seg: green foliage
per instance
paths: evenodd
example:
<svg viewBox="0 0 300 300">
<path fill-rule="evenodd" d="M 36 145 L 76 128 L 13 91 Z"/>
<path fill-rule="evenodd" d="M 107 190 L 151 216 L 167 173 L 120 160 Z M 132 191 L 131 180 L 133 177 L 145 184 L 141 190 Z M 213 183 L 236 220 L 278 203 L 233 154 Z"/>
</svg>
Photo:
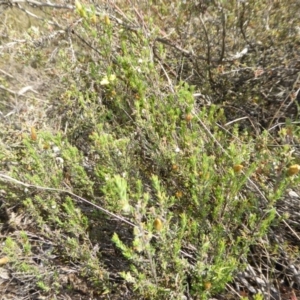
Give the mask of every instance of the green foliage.
<svg viewBox="0 0 300 300">
<path fill-rule="evenodd" d="M 181 299 L 187 294 L 196 299 L 209 299 L 224 290 L 242 268 L 252 246 L 258 244 L 274 223 L 278 222 L 276 204 L 288 189 L 300 183 L 297 174 L 288 177 L 286 167 L 299 163 L 293 154 L 292 146 L 284 142 L 289 134 L 299 139 L 299 131 L 289 119 L 278 134 L 279 144 L 272 148 L 274 138 L 268 129 L 254 128 L 239 121 L 229 107 L 264 105 L 264 99 L 254 80 L 235 78 L 236 73 L 257 70 L 257 58 L 251 53 L 243 59 L 227 59 L 258 38 L 271 45 L 276 38 L 291 40 L 293 36 L 285 26 L 277 28 L 274 16 L 266 10 L 266 3 L 254 1 L 238 4 L 234 1 L 216 1 L 204 7 L 193 1 L 168 4 L 160 0 L 160 14 L 154 14 L 152 10 L 158 7 L 157 0 L 149 9 L 145 18 L 153 27 L 146 36 L 144 31 L 110 19 L 108 14 L 98 12 L 96 8 L 76 1 L 76 15 L 83 19 L 73 32 L 79 40 L 74 44 L 75 52 L 70 56 L 67 49 L 61 47 L 57 52 L 57 69 L 65 74 L 60 78 L 64 88 L 55 101 L 52 114 L 59 120 L 59 126 L 51 128 L 36 127 L 27 128 L 10 152 L 10 160 L 15 161 L 5 172 L 23 184 L 12 189 L 9 182 L 1 183 L 9 207 L 18 206 L 17 213 L 21 216 L 26 213 L 42 237 L 51 241 L 52 250 L 63 263 L 77 266 L 79 274 L 101 294 L 111 293 L 117 286 L 111 284 L 109 273 L 117 273 L 127 283 L 136 299 Z M 18 238 L 6 237 L 2 252 L 13 259 L 16 269 L 35 275 L 37 288 L 48 294 L 66 287 L 56 278 L 52 289 L 48 278 L 30 263 L 21 261 L 21 257 L 32 258 L 35 247 L 25 231 L 19 229 L 27 220 L 10 217 L 10 227 L 19 232 Z M 194 36 L 188 41 L 192 50 L 190 54 L 174 43 L 173 47 L 182 53 L 181 72 L 174 71 L 178 66 L 165 41 L 159 44 L 155 37 L 160 28 L 160 15 L 169 18 L 170 9 L 175 10 L 174 31 L 169 33 L 175 40 L 185 35 L 189 22 Z M 268 20 L 269 30 L 261 31 L 261 26 L 250 25 L 258 20 Z M 1 144 L 0 160 L 5 161 L 8 150 Z M 38 60 L 42 61 L 45 54 L 40 48 L 30 55 L 39 54 Z M 204 53 L 206 57 L 200 65 L 194 61 Z M 203 103 L 196 96 L 198 92 L 208 97 Z M 112 252 L 122 263 L 114 264 L 115 257 L 107 258 Z M 283 52 L 286 46 L 280 43 L 276 46 Z M 128 21 L 133 18 L 132 12 L 128 10 Z M 263 299 L 259 293 L 254 299 Z"/>
</svg>

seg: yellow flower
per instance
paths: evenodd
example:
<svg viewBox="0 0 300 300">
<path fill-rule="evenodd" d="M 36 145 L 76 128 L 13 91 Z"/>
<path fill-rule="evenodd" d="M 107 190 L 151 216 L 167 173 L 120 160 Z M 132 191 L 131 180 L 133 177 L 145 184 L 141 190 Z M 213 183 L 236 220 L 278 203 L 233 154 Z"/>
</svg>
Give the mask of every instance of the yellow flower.
<svg viewBox="0 0 300 300">
<path fill-rule="evenodd" d="M 190 113 L 188 113 L 185 117 L 186 122 L 189 122 L 187 123 L 191 122 L 192 118 L 193 120 L 193 115 Z"/>
<path fill-rule="evenodd" d="M 211 289 L 212 284 L 210 283 L 212 282 L 204 282 L 204 286 L 205 290 L 207 290 Z"/>
<path fill-rule="evenodd" d="M 299 173 L 300 169 L 300 166 L 297 164 L 290 166 L 287 172 L 289 176 L 295 175 Z"/>
<path fill-rule="evenodd" d="M 8 263 L 9 261 L 9 257 L 5 256 L 1 258 L 0 259 L 0 265 L 4 265 Z"/>
<path fill-rule="evenodd" d="M 105 15 L 104 18 L 104 22 L 106 25 L 110 25 L 110 19 L 108 15 Z"/>
<path fill-rule="evenodd" d="M 183 195 L 182 191 L 177 191 L 175 194 L 177 198 L 181 198 Z"/>
<path fill-rule="evenodd" d="M 243 170 L 244 166 L 243 168 L 243 165 L 239 164 L 235 165 L 233 167 L 234 172 L 239 173 Z"/>
<path fill-rule="evenodd" d="M 179 166 L 175 164 L 173 164 L 172 167 L 172 169 L 174 172 L 179 171 Z"/>
<path fill-rule="evenodd" d="M 161 231 L 163 226 L 162 221 L 158 218 L 156 218 L 153 223 L 153 225 L 156 230 L 157 231 Z"/>
<path fill-rule="evenodd" d="M 37 135 L 35 127 L 31 127 L 31 139 L 34 141 L 38 140 L 37 139 Z"/>
</svg>

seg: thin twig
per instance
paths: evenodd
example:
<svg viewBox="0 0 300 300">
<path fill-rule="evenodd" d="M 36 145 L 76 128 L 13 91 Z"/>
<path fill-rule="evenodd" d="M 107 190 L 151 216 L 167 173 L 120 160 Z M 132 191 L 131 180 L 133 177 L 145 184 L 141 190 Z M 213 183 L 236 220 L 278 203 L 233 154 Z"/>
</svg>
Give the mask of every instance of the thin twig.
<svg viewBox="0 0 300 300">
<path fill-rule="evenodd" d="M 49 1 L 45 2 L 41 2 L 34 0 L 10 0 L 9 2 L 12 4 L 27 3 L 35 6 L 42 7 L 50 7 L 58 9 L 75 9 L 75 6 L 71 5 L 62 5 L 55 3 L 54 4 Z"/>
</svg>

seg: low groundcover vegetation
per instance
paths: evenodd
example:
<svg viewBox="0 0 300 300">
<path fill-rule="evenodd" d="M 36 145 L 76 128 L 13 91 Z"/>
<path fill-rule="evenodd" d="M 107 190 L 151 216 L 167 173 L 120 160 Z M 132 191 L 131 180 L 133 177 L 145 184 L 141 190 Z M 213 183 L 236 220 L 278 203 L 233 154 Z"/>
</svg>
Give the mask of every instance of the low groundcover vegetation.
<svg viewBox="0 0 300 300">
<path fill-rule="evenodd" d="M 135 3 L 124 1 L 55 3 L 30 1 L 24 3 L 2 4 L 0 63 L 0 133 L 0 221 L 1 237 L 0 260 L 0 294 L 10 299 L 141 299 L 296 299 L 300 289 L 299 231 L 299 141 L 298 106 L 300 91 L 299 62 L 300 30 L 296 15 L 300 12 L 298 1 L 158 1 Z"/>
</svg>

